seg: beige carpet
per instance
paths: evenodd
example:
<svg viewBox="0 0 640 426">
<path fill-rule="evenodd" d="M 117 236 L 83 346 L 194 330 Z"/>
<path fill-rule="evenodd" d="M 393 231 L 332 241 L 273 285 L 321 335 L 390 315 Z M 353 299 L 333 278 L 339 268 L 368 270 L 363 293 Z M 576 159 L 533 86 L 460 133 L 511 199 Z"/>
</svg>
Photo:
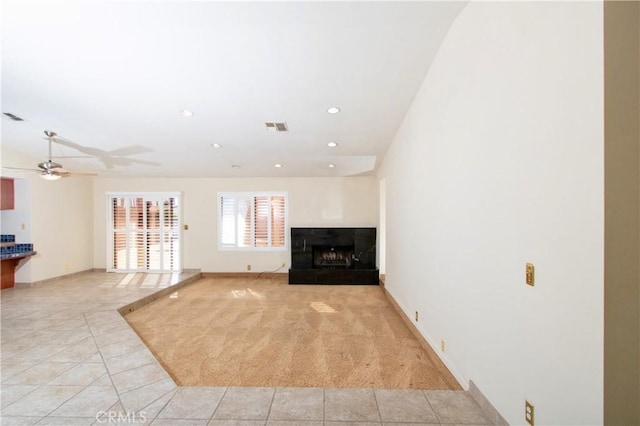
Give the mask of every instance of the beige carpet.
<svg viewBox="0 0 640 426">
<path fill-rule="evenodd" d="M 400 389 L 460 389 L 459 385 L 433 352 L 424 350 L 378 286 L 341 286 L 315 285 L 291 286 L 278 279 L 215 278 L 201 280 L 127 315 L 127 320 L 180 386 L 265 386 L 391 388 Z"/>
</svg>

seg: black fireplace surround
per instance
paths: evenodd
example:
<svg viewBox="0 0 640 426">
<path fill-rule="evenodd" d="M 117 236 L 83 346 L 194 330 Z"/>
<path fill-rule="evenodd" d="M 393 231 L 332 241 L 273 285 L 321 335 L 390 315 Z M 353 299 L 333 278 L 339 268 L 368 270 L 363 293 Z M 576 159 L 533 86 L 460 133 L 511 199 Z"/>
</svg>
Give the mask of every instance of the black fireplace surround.
<svg viewBox="0 0 640 426">
<path fill-rule="evenodd" d="M 376 266 L 376 228 L 291 228 L 291 267 L 289 271 L 289 284 L 379 284 L 379 272 Z"/>
</svg>

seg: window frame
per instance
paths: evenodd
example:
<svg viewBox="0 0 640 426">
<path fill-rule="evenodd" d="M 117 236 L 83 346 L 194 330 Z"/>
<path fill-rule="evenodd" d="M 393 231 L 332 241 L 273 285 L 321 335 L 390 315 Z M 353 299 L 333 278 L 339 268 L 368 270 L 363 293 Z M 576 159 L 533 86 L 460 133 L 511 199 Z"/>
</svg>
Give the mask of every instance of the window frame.
<svg viewBox="0 0 640 426">
<path fill-rule="evenodd" d="M 274 252 L 288 251 L 290 238 L 289 233 L 289 220 L 288 216 L 289 204 L 289 198 L 287 191 L 236 191 L 234 192 L 222 191 L 217 193 L 217 246 L 219 251 L 248 251 L 255 252 L 259 251 Z M 284 245 L 281 247 L 259 247 L 255 246 L 255 241 L 256 237 L 255 232 L 256 225 L 255 214 L 255 201 L 256 197 L 269 197 L 269 214 L 271 214 L 271 197 L 284 197 L 284 224 L 283 228 L 284 238 Z M 234 198 L 236 207 L 239 199 L 250 200 L 251 209 L 250 240 L 252 245 L 246 246 L 238 246 L 238 238 L 236 233 L 234 246 L 227 245 L 223 245 L 223 228 L 222 201 L 223 197 Z M 268 242 L 270 246 L 273 242 L 272 239 L 271 216 L 269 216 L 268 222 Z M 233 227 L 237 229 L 237 219 Z"/>
<path fill-rule="evenodd" d="M 106 219 L 107 249 L 106 258 L 107 272 L 122 273 L 134 273 L 138 272 L 147 273 L 178 273 L 182 272 L 183 266 L 183 226 L 182 224 L 183 212 L 182 192 L 131 192 L 113 191 L 111 192 L 106 192 Z M 148 201 L 155 201 L 162 204 L 167 198 L 175 198 L 177 205 L 177 226 L 178 243 L 177 248 L 178 252 L 176 257 L 172 252 L 173 262 L 175 266 L 174 269 L 158 269 L 136 268 L 117 269 L 113 268 L 114 260 L 112 257 L 114 249 L 114 239 L 113 237 L 116 232 L 127 234 L 127 240 L 133 228 L 129 225 L 130 218 L 127 214 L 126 221 L 127 224 L 124 229 L 118 229 L 114 227 L 114 222 L 112 200 L 115 198 L 124 198 L 128 200 L 138 198 L 142 198 L 144 204 Z M 172 231 L 168 232 L 159 225 L 158 231 L 150 230 L 146 228 L 139 232 L 145 235 L 158 233 L 161 247 L 164 246 L 163 236 L 168 233 L 172 233 Z M 163 262 L 161 259 L 161 265 L 164 266 Z"/>
</svg>

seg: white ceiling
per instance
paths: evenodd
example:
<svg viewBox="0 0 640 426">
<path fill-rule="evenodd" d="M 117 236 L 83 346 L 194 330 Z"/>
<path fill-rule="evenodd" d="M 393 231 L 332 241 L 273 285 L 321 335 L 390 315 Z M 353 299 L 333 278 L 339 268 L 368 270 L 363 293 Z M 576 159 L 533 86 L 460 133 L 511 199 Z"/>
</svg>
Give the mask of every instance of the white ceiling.
<svg viewBox="0 0 640 426">
<path fill-rule="evenodd" d="M 2 112 L 11 112 L 26 121 L 2 120 L 2 145 L 43 160 L 48 156 L 43 130 L 51 130 L 80 146 L 80 150 L 54 143 L 53 157 L 91 155 L 87 158 L 53 158 L 72 171 L 96 172 L 101 176 L 189 177 L 276 176 L 343 176 L 373 174 L 401 123 L 451 23 L 466 3 L 462 2 L 174 2 L 35 2 L 23 0 L 2 2 Z M 270 133 L 265 128 L 265 121 L 287 121 L 289 133 Z M 343 112 L 331 116 L 325 110 L 335 104 Z M 99 159 L 100 155 L 117 163 L 108 169 Z M 194 112 L 188 119 L 177 112 L 183 108 Z M 329 141 L 339 142 L 337 148 L 327 148 Z M 219 149 L 211 148 L 215 142 L 224 146 Z"/>
</svg>

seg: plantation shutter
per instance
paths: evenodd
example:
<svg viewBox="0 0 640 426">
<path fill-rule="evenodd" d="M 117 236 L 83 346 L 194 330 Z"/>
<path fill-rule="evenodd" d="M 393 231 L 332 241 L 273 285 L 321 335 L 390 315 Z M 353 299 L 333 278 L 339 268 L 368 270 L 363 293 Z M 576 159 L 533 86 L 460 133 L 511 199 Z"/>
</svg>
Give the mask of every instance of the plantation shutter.
<svg viewBox="0 0 640 426">
<path fill-rule="evenodd" d="M 273 196 L 271 199 L 271 225 L 270 229 L 272 230 L 271 239 L 272 247 L 285 247 L 285 240 L 286 236 L 285 231 L 285 196 Z"/>
<path fill-rule="evenodd" d="M 265 196 L 257 196 L 254 198 L 255 214 L 255 232 L 254 237 L 255 247 L 269 247 L 269 201 L 269 197 Z"/>
<path fill-rule="evenodd" d="M 150 272 L 180 271 L 180 228 L 179 197 L 170 195 L 156 194 L 144 195 L 110 195 L 111 215 L 110 219 L 112 231 L 111 248 L 109 252 L 109 271 L 139 271 Z"/>
<path fill-rule="evenodd" d="M 252 245 L 251 238 L 253 229 L 252 228 L 252 214 L 251 199 L 246 197 L 238 199 L 237 229 L 238 237 L 238 247 L 249 247 Z"/>
<path fill-rule="evenodd" d="M 232 247 L 236 246 L 236 227 L 235 223 L 236 207 L 236 200 L 230 197 L 221 197 L 220 206 L 221 211 L 220 212 L 220 245 L 226 247 Z"/>
<path fill-rule="evenodd" d="M 218 197 L 219 201 L 219 249 L 264 249 L 277 248 L 284 249 L 286 245 L 286 195 L 280 194 L 228 193 L 220 193 Z"/>
<path fill-rule="evenodd" d="M 229 248 L 236 247 L 251 247 L 252 223 L 251 199 L 247 197 L 220 196 L 220 246 Z"/>
<path fill-rule="evenodd" d="M 160 209 L 157 200 L 145 202 L 146 216 L 146 267 L 150 270 L 161 270 L 161 265 L 160 256 L 161 252 L 160 235 Z"/>
<path fill-rule="evenodd" d="M 128 201 L 123 197 L 113 197 L 111 200 L 111 207 L 113 230 L 113 244 L 111 256 L 112 261 L 111 261 L 110 265 L 112 269 L 119 269 L 121 265 L 126 265 L 127 246 L 128 248 L 127 240 L 128 236 L 127 231 L 127 209 L 125 203 Z"/>
<path fill-rule="evenodd" d="M 169 265 L 171 270 L 176 270 L 180 260 L 180 226 L 179 205 L 177 197 L 170 197 L 163 202 L 163 231 L 162 235 L 163 241 L 163 256 L 162 265 Z"/>
<path fill-rule="evenodd" d="M 143 198 L 131 198 L 130 201 L 129 218 L 130 222 L 129 239 L 129 264 L 123 267 L 123 269 L 130 270 L 143 270 L 145 266 L 146 251 L 144 233 L 145 223 L 143 203 Z"/>
</svg>

